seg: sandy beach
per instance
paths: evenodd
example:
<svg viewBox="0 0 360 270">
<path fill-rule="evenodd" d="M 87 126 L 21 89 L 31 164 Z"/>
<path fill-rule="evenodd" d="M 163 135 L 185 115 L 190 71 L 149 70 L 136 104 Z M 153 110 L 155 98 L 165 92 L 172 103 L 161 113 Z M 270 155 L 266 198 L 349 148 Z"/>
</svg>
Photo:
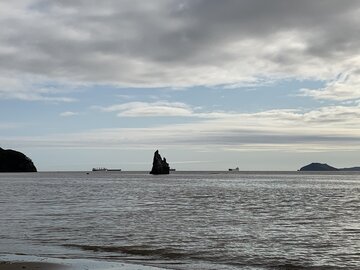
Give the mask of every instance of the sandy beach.
<svg viewBox="0 0 360 270">
<path fill-rule="evenodd" d="M 0 270 L 17 270 L 21 269 L 32 270 L 52 270 L 69 269 L 69 267 L 65 265 L 51 263 L 35 262 L 11 262 L 5 261 L 7 262 L 0 262 Z"/>
<path fill-rule="evenodd" d="M 65 269 L 72 270 L 164 270 L 164 268 L 160 268 L 148 266 L 139 265 L 123 263 L 115 262 L 100 261 L 85 259 L 69 259 L 47 258 L 32 256 L 10 255 L 0 256 L 0 270 L 67 270 Z"/>
</svg>

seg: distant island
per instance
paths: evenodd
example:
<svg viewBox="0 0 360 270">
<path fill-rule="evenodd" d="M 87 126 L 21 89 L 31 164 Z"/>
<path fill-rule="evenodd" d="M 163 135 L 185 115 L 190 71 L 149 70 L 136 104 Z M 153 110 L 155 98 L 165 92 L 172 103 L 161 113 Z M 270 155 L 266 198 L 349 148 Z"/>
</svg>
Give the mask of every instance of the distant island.
<svg viewBox="0 0 360 270">
<path fill-rule="evenodd" d="M 299 171 L 360 171 L 360 167 L 341 168 L 336 168 L 329 165 L 325 163 L 311 163 L 299 169 Z"/>
<path fill-rule="evenodd" d="M 20 152 L 14 150 L 8 149 L 7 150 L 0 148 L 0 172 L 37 172 L 37 170 L 31 159 L 24 154 Z"/>
</svg>

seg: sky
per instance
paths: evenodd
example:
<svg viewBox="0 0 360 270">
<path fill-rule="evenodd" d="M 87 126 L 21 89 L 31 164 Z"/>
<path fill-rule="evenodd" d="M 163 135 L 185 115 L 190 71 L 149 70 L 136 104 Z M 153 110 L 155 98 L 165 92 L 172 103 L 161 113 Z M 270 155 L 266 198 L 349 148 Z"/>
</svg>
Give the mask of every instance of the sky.
<svg viewBox="0 0 360 270">
<path fill-rule="evenodd" d="M 304 0 L 300 1 L 278 0 L 106 0 L 102 1 L 88 0 L 13 0 L 0 2 L 0 148 L 20 150 L 31 158 L 40 171 L 89 170 L 93 167 L 120 168 L 124 170 L 150 170 L 154 151 L 158 150 L 176 170 L 225 170 L 236 167 L 242 170 L 295 170 L 311 162 L 322 162 L 338 167 L 360 166 L 360 2 L 356 0 Z"/>
</svg>

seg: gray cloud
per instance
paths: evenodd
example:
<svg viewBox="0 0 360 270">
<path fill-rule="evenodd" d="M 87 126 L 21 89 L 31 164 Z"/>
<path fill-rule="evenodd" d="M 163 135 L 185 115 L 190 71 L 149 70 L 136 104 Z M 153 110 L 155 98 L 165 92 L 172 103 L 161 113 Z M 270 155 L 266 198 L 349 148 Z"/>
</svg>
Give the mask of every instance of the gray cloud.
<svg viewBox="0 0 360 270">
<path fill-rule="evenodd" d="M 45 1 L 27 0 L 1 4 L 0 21 L 3 30 L 0 34 L 0 71 L 9 71 L 19 74 L 36 74 L 55 80 L 61 79 L 66 81 L 91 83 L 98 82 L 132 86 L 180 86 L 230 84 L 253 80 L 258 77 L 298 77 L 328 79 L 359 64 L 357 57 L 359 53 L 360 41 L 358 28 L 360 11 L 360 2 L 355 0 L 341 1 L 334 0 L 300 1 L 276 0 L 271 1 L 263 0 L 192 0 L 116 1 L 112 0 L 98 1 L 71 0 L 73 1 Z"/>
</svg>

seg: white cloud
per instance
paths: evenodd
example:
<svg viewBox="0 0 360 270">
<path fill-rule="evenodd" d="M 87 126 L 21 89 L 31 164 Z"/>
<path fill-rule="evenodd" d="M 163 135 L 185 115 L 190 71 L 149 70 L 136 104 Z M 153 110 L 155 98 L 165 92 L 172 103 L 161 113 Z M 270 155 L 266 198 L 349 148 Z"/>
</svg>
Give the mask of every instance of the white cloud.
<svg viewBox="0 0 360 270">
<path fill-rule="evenodd" d="M 360 98 L 360 69 L 349 73 L 342 74 L 336 79 L 327 83 L 325 87 L 320 89 L 302 89 L 301 92 L 303 96 L 308 96 L 312 97 L 316 99 L 323 100 L 345 101 L 349 100 L 358 99 Z"/>
<path fill-rule="evenodd" d="M 62 91 L 58 88 L 64 87 L 64 84 L 57 82 L 50 81 L 42 77 L 36 76 L 24 75 L 19 77 L 13 74 L 2 74 L 0 77 L 0 99 L 18 99 L 28 101 L 39 101 L 62 102 L 71 102 L 75 101 L 75 99 L 61 95 L 61 93 L 67 91 Z"/>
<path fill-rule="evenodd" d="M 117 112 L 118 117 L 151 117 L 158 116 L 162 117 L 175 116 L 192 116 L 193 112 L 191 108 L 187 105 L 183 103 L 177 102 L 157 101 L 159 102 L 151 102 L 153 103 L 145 102 L 132 102 L 114 105 L 107 107 L 98 107 L 102 110 L 108 112 Z"/>
<path fill-rule="evenodd" d="M 60 116 L 63 117 L 69 117 L 78 115 L 80 113 L 69 111 L 64 112 L 60 113 Z"/>
<path fill-rule="evenodd" d="M 329 125 L 334 129 L 334 123 L 338 123 L 337 128 L 341 128 L 341 125 L 355 125 L 359 123 L 360 115 L 360 105 L 357 103 L 350 103 L 346 106 L 329 106 L 307 111 L 295 109 L 277 109 L 252 113 L 240 113 L 227 111 L 205 111 L 200 107 L 191 107 L 190 105 L 180 102 L 157 101 L 159 102 L 131 102 L 113 105 L 107 107 L 95 106 L 92 108 L 107 112 L 114 112 L 120 117 L 165 117 L 169 116 L 174 117 L 193 117 L 196 121 L 195 125 L 199 125 L 210 122 L 221 128 L 228 126 L 232 128 L 235 126 L 240 126 L 246 128 L 258 129 L 263 130 L 267 127 L 274 128 L 282 128 L 284 129 L 301 127 L 303 130 L 309 127 L 317 129 L 320 127 Z M 213 129 L 218 129 L 214 125 Z"/>
<path fill-rule="evenodd" d="M 131 95 L 125 95 L 119 94 L 115 96 L 117 97 L 117 98 L 126 100 L 130 100 L 135 98 L 137 96 Z"/>
</svg>

